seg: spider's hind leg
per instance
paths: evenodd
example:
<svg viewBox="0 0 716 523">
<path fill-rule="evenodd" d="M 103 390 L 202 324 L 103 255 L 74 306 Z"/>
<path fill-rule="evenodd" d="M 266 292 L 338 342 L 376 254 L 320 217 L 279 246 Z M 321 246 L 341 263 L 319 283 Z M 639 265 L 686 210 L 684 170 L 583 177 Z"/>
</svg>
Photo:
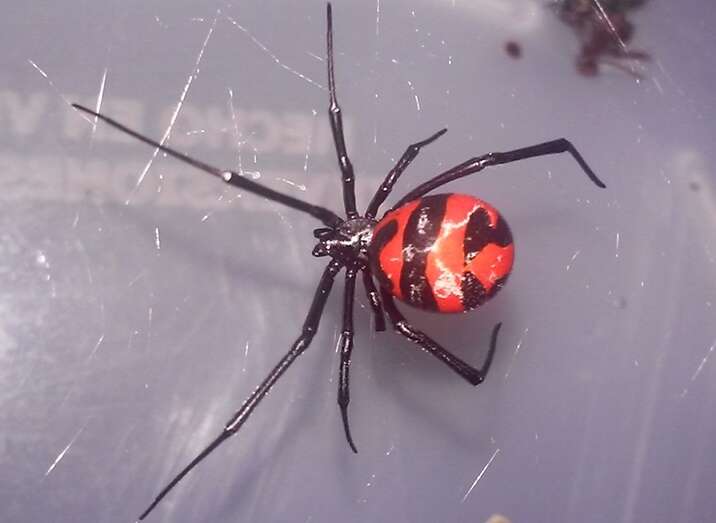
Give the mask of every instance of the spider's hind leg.
<svg viewBox="0 0 716 523">
<path fill-rule="evenodd" d="M 313 300 L 299 336 L 288 351 L 243 404 L 227 422 L 224 428 L 216 438 L 173 478 L 159 493 L 154 500 L 138 519 L 140 521 L 144 520 L 171 490 L 195 467 L 207 457 L 226 440 L 238 432 L 252 413 L 276 382 L 292 364 L 309 346 L 318 328 L 321 317 L 336 275 L 343 267 L 343 263 L 333 258 L 327 265 L 314 294 Z"/>
<path fill-rule="evenodd" d="M 347 441 L 354 453 L 357 453 L 357 449 L 353 441 L 350 430 L 348 419 L 348 406 L 350 401 L 349 386 L 349 374 L 353 344 L 354 329 L 353 328 L 353 306 L 355 294 L 356 276 L 359 267 L 355 264 L 347 268 L 345 278 L 345 284 L 343 318 L 342 332 L 338 343 L 340 352 L 339 386 L 338 395 L 338 404 L 341 412 L 342 420 Z"/>
<path fill-rule="evenodd" d="M 447 365 L 469 383 L 476 386 L 483 382 L 489 371 L 497 345 L 497 338 L 502 323 L 497 323 L 493 329 L 488 353 L 481 368 L 474 368 L 444 348 L 424 333 L 412 327 L 396 306 L 393 298 L 388 291 L 382 289 L 381 294 L 384 307 L 397 332 L 414 342 Z"/>
</svg>

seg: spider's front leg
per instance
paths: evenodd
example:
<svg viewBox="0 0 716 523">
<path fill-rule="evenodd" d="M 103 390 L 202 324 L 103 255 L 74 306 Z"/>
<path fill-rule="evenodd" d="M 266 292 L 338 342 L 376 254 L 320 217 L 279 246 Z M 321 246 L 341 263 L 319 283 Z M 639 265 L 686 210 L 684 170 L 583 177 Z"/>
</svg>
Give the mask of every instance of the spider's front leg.
<svg viewBox="0 0 716 523">
<path fill-rule="evenodd" d="M 303 325 L 301 333 L 289 350 L 233 416 L 229 420 L 220 434 L 178 474 L 164 487 L 151 504 L 139 517 L 140 521 L 146 518 L 155 507 L 190 471 L 210 454 L 222 443 L 231 436 L 236 434 L 271 388 L 296 359 L 300 355 L 308 348 L 318 328 L 322 314 L 336 275 L 342 268 L 344 264 L 333 258 L 326 267 L 315 292 L 312 303 Z"/>
<path fill-rule="evenodd" d="M 398 201 L 392 208 L 396 209 L 408 202 L 419 198 L 439 187 L 454 180 L 482 171 L 487 167 L 519 161 L 531 158 L 568 152 L 580 166 L 589 179 L 600 188 L 607 187 L 597 176 L 578 151 L 570 141 L 564 138 L 554 140 L 505 152 L 495 152 L 472 158 L 436 176 L 412 190 Z"/>
<path fill-rule="evenodd" d="M 335 85 L 333 49 L 332 10 L 330 2 L 327 6 L 327 57 L 329 101 L 329 117 L 339 165 L 342 177 L 344 206 L 348 219 L 357 218 L 358 214 L 356 206 L 354 169 L 347 152 L 345 141 L 342 117 L 342 112 L 337 100 Z"/>
<path fill-rule="evenodd" d="M 105 122 L 116 129 L 181 161 L 215 177 L 221 179 L 226 183 L 311 215 L 330 227 L 337 227 L 343 220 L 330 210 L 301 200 L 266 187 L 233 171 L 220 169 L 204 162 L 191 157 L 175 149 L 171 148 L 128 127 L 113 119 L 73 102 L 72 107 L 77 110 L 93 116 Z"/>
<path fill-rule="evenodd" d="M 497 345 L 497 338 L 502 323 L 496 324 L 492 332 L 489 350 L 486 358 L 481 368 L 474 368 L 444 348 L 424 333 L 412 327 L 396 306 L 392 295 L 386 289 L 381 289 L 381 295 L 384 308 L 397 332 L 414 342 L 447 365 L 454 371 L 471 384 L 476 386 L 483 382 L 489 371 Z"/>
<path fill-rule="evenodd" d="M 399 160 L 386 176 L 385 180 L 383 181 L 374 195 L 364 215 L 368 218 L 374 218 L 377 214 L 379 208 L 391 192 L 393 187 L 401 175 L 417 156 L 422 148 L 432 143 L 448 131 L 445 127 L 428 138 L 416 143 L 409 145 Z"/>
</svg>

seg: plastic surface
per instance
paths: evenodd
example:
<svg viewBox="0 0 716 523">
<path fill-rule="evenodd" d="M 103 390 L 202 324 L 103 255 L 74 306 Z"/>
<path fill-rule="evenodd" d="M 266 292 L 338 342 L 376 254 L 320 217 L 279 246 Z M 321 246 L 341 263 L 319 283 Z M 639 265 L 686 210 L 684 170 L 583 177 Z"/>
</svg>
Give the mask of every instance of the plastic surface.
<svg viewBox="0 0 716 523">
<path fill-rule="evenodd" d="M 432 175 L 475 155 L 528 145 L 563 136 L 572 140 L 608 186 L 600 191 L 566 154 L 499 167 L 453 183 L 448 190 L 476 195 L 496 206 L 509 222 L 517 245 L 515 267 L 506 288 L 482 310 L 464 315 L 436 315 L 403 309 L 415 323 L 474 365 L 482 361 L 493 324 L 503 322 L 496 359 L 487 381 L 475 389 L 394 333 L 374 334 L 365 296 L 359 291 L 350 413 L 358 456 L 346 445 L 336 400 L 342 278 L 338 280 L 314 344 L 287 373 L 239 434 L 203 463 L 150 517 L 151 522 L 323 521 L 484 522 L 497 513 L 514 522 L 715 522 L 716 441 L 716 269 L 713 68 L 715 10 L 707 1 L 651 2 L 629 15 L 636 30 L 631 45 L 653 55 L 640 80 L 607 65 L 593 79 L 578 75 L 574 62 L 580 46 L 573 32 L 539 1 L 437 1 L 427 2 L 334 2 L 338 96 L 346 116 L 361 208 L 407 145 L 448 126 L 448 133 L 425 149 L 400 181 L 389 203 Z M 4 7 L 0 135 L 0 521 L 132 522 L 171 476 L 209 441 L 296 338 L 325 260 L 311 258 L 313 220 L 222 184 L 100 124 L 95 127 L 67 105 L 76 101 L 94 107 L 203 160 L 242 171 L 270 186 L 341 211 L 339 176 L 326 120 L 325 4 L 314 1 L 217 3 L 88 2 L 9 4 Z M 509 40 L 520 44 L 521 56 L 515 60 L 504 48 Z"/>
</svg>

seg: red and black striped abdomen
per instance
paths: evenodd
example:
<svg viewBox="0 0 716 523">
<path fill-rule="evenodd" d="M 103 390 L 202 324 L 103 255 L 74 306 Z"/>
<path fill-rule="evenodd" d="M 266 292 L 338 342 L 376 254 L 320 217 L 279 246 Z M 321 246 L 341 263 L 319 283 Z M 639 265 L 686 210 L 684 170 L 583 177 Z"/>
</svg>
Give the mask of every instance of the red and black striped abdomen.
<svg viewBox="0 0 716 523">
<path fill-rule="evenodd" d="M 388 213 L 375 227 L 370 248 L 370 257 L 373 272 L 381 284 L 400 300 L 419 308 L 440 312 L 461 312 L 478 307 L 497 292 L 504 284 L 511 270 L 514 254 L 511 232 L 507 224 L 495 208 L 483 201 L 468 195 L 456 194 L 441 194 L 428 196 L 410 202 Z"/>
</svg>

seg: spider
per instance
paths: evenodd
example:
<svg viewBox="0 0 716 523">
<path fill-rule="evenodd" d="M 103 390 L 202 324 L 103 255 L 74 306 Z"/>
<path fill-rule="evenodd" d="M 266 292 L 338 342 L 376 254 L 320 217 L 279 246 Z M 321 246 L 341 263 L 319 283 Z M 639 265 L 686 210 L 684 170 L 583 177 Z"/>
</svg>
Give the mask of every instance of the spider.
<svg viewBox="0 0 716 523">
<path fill-rule="evenodd" d="M 334 76 L 332 10 L 327 4 L 327 48 L 329 117 L 342 179 L 343 199 L 346 217 L 342 218 L 330 210 L 273 190 L 232 171 L 219 169 L 152 140 L 108 117 L 77 104 L 72 107 L 102 120 L 113 127 L 231 185 L 313 216 L 325 226 L 314 229 L 314 237 L 318 240 L 312 252 L 313 256 L 330 258 L 320 279 L 300 334 L 288 351 L 226 424 L 220 434 L 163 488 L 138 520 L 144 520 L 156 506 L 192 469 L 241 428 L 271 388 L 310 344 L 317 330 L 328 297 L 338 273 L 345 269 L 342 331 L 339 339 L 340 365 L 338 399 L 345 436 L 351 449 L 357 453 L 348 423 L 349 375 L 353 345 L 353 307 L 357 276 L 360 271 L 375 321 L 375 331 L 385 331 L 385 314 L 398 332 L 441 361 L 472 385 L 479 385 L 487 376 L 495 351 L 501 322 L 494 326 L 487 355 L 480 369 L 471 366 L 409 323 L 396 306 L 395 298 L 421 309 L 439 312 L 463 312 L 477 308 L 502 288 L 511 270 L 514 250 L 510 229 L 496 209 L 482 200 L 463 194 L 425 195 L 446 183 L 481 171 L 487 167 L 546 155 L 569 152 L 596 186 L 605 187 L 572 144 L 563 138 L 506 152 L 491 153 L 472 158 L 438 175 L 408 192 L 380 220 L 377 213 L 401 175 L 424 147 L 436 140 L 448 130 L 442 129 L 426 139 L 410 145 L 382 182 L 363 214 L 358 213 L 354 188 L 354 170 L 346 149 L 341 109 L 337 101 Z"/>
<path fill-rule="evenodd" d="M 634 26 L 627 18 L 628 11 L 641 7 L 647 0 L 614 0 L 598 3 L 593 0 L 564 0 L 553 3 L 555 9 L 562 21 L 571 26 L 580 39 L 582 44 L 580 52 L 576 60 L 577 71 L 584 76 L 596 76 L 599 72 L 599 64 L 608 64 L 639 79 L 643 77 L 634 68 L 625 65 L 619 60 L 650 61 L 650 55 L 644 51 L 628 49 L 627 44 L 632 40 L 635 30 Z"/>
</svg>

